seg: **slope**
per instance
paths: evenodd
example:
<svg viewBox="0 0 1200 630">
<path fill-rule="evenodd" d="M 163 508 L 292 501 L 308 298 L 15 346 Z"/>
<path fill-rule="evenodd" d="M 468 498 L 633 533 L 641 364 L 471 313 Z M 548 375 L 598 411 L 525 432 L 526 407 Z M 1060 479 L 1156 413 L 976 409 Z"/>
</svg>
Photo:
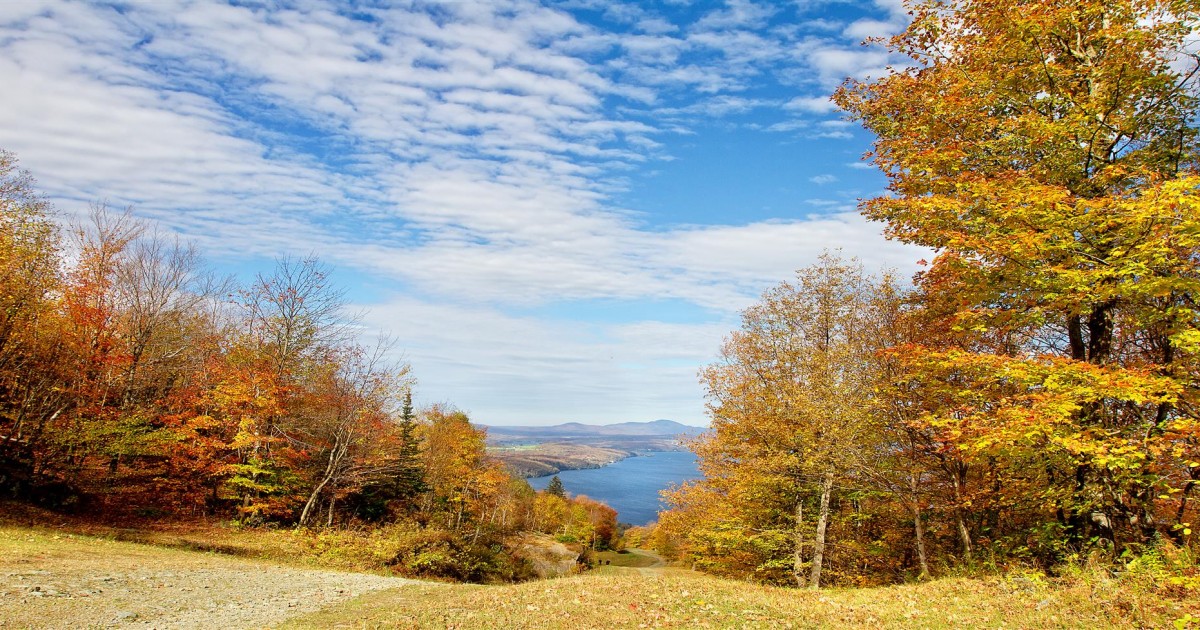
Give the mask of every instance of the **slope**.
<svg viewBox="0 0 1200 630">
<path fill-rule="evenodd" d="M 504 586 L 481 586 L 422 582 L 370 574 L 308 569 L 295 565 L 12 526 L 0 527 L 0 627 L 66 628 L 81 627 L 262 627 L 280 624 L 288 628 L 365 627 L 436 628 L 576 628 L 703 627 L 755 628 L 895 626 L 906 627 L 1168 627 L 1188 614 L 1200 618 L 1200 605 L 1164 596 L 1148 583 L 1110 577 L 1107 573 L 1057 580 L 1024 573 L 1000 577 L 944 579 L 922 584 L 877 588 L 798 591 L 724 580 L 676 568 L 608 566 L 577 577 Z"/>
</svg>

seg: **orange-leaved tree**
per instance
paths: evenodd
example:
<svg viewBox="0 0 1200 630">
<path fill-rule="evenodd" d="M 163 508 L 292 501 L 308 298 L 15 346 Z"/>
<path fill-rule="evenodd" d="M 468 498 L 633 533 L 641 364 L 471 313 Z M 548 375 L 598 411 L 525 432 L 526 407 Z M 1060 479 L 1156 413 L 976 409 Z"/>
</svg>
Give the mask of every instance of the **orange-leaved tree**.
<svg viewBox="0 0 1200 630">
<path fill-rule="evenodd" d="M 59 463 L 51 455 L 54 424 L 70 409 L 71 400 L 63 384 L 69 373 L 67 351 L 60 342 L 61 321 L 54 296 L 62 291 L 62 278 L 59 267 L 60 236 L 50 214 L 50 206 L 34 191 L 32 177 L 19 169 L 12 154 L 0 150 L 0 493 L 28 499 Z"/>
</svg>

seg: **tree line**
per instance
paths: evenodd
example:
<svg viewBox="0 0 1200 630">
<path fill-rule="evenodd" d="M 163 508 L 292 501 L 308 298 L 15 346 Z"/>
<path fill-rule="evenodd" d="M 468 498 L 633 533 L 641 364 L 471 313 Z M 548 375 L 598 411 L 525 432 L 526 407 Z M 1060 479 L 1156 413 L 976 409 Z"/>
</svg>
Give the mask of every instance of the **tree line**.
<svg viewBox="0 0 1200 630">
<path fill-rule="evenodd" d="M 331 283 L 329 268 L 314 258 L 281 258 L 272 270 L 241 284 L 210 272 L 196 248 L 126 213 L 95 206 L 86 221 L 63 228 L 12 154 L 0 151 L 0 497 L 112 521 L 134 517 L 225 518 L 242 525 L 282 524 L 319 527 L 413 525 L 426 532 L 410 559 L 396 559 L 415 573 L 479 580 L 519 572 L 504 543 L 518 532 L 542 532 L 598 549 L 617 543 L 616 511 L 585 497 L 536 493 L 486 454 L 485 435 L 463 413 L 445 404 L 414 411 L 411 367 L 388 359 L 389 341 L 363 344 L 340 288 Z"/>
<path fill-rule="evenodd" d="M 659 546 L 709 572 L 802 586 L 891 582 L 957 568 L 1018 562 L 1050 567 L 1091 554 L 1112 559 L 1168 546 L 1195 551 L 1200 477 L 1200 272 L 1200 226 L 1195 35 L 1200 8 L 1195 2 L 1083 0 L 1004 3 L 985 0 L 909 2 L 912 24 L 885 44 L 908 61 L 877 79 L 845 82 L 834 101 L 875 136 L 871 157 L 888 178 L 888 195 L 863 202 L 862 209 L 894 238 L 932 249 L 934 257 L 909 285 L 887 273 L 869 274 L 859 262 L 828 254 L 743 313 L 741 328 L 725 341 L 721 360 L 703 370 L 713 431 L 695 445 L 705 478 L 674 491 L 655 533 Z"/>
</svg>

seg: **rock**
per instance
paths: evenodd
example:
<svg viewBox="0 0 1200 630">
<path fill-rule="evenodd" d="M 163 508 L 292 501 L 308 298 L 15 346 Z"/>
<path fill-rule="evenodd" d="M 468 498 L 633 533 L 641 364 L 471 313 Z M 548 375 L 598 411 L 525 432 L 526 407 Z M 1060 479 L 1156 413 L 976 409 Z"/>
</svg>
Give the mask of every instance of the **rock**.
<svg viewBox="0 0 1200 630">
<path fill-rule="evenodd" d="M 543 578 L 563 576 L 573 573 L 576 569 L 579 554 L 564 545 L 546 536 L 528 536 L 516 551 L 516 555 L 528 561 L 538 576 Z"/>
</svg>

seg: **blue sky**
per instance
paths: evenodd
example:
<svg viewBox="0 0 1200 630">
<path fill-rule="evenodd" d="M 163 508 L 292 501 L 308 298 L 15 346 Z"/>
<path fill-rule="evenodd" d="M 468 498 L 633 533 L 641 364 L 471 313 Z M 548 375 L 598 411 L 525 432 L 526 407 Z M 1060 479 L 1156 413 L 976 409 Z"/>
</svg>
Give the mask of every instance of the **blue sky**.
<svg viewBox="0 0 1200 630">
<path fill-rule="evenodd" d="M 878 75 L 898 59 L 860 41 L 901 30 L 906 16 L 898 1 L 560 2 L 255 3 L 153 2 L 122 4 L 9 0 L 0 4 L 0 148 L 14 152 L 65 217 L 78 216 L 96 200 L 125 208 L 197 243 L 214 266 L 246 276 L 269 269 L 275 257 L 315 254 L 331 266 L 364 318 L 364 336 L 387 330 L 397 341 L 397 357 L 412 364 L 419 402 L 451 402 L 489 424 L 603 423 L 667 418 L 691 424 L 706 423 L 698 369 L 716 358 L 722 338 L 738 326 L 738 312 L 829 247 L 908 274 L 923 252 L 882 239 L 880 226 L 858 216 L 855 200 L 881 193 L 883 178 L 859 160 L 871 139 L 832 110 L 827 97 L 844 78 Z"/>
</svg>

